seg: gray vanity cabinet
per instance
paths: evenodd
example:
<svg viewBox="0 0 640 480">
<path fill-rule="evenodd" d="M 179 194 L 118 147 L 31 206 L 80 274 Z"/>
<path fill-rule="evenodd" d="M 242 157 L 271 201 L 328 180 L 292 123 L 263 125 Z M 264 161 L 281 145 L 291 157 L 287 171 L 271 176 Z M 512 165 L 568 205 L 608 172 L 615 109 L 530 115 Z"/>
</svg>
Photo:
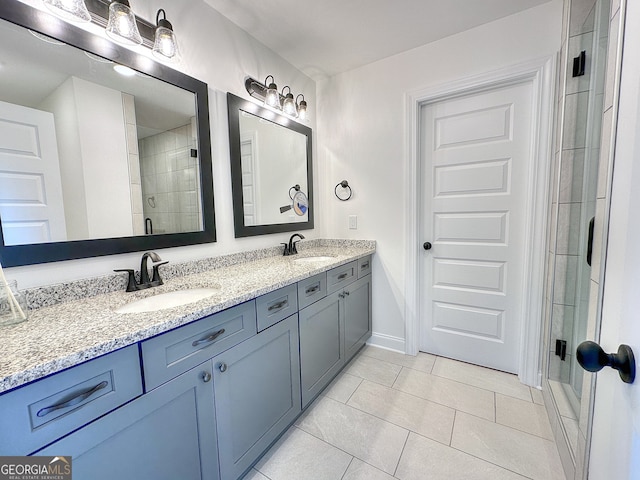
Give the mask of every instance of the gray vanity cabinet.
<svg viewBox="0 0 640 480">
<path fill-rule="evenodd" d="M 279 435 L 291 424 L 301 411 L 300 388 L 298 316 L 294 314 L 214 358 L 214 383 L 220 469 L 221 480 L 235 480 L 247 470 Z"/>
<path fill-rule="evenodd" d="M 344 319 L 341 292 L 336 292 L 299 311 L 300 335 L 300 354 L 301 374 L 302 404 L 305 408 L 323 389 L 341 369 L 345 365 L 344 343 L 342 339 L 344 335 Z"/>
<path fill-rule="evenodd" d="M 344 339 L 345 357 L 347 362 L 357 353 L 371 335 L 372 330 L 371 326 L 372 316 L 371 279 L 371 275 L 365 275 L 344 288 L 342 293 L 344 301 Z"/>
<path fill-rule="evenodd" d="M 212 374 L 213 364 L 210 360 L 184 373 L 146 394 L 38 452 L 38 455 L 72 455 L 73 479 L 78 480 L 102 480 L 125 479 L 148 480 L 215 480 L 219 478 L 217 459 L 217 449 Z"/>
<path fill-rule="evenodd" d="M 353 262 L 327 272 L 328 284 L 333 293 L 299 311 L 300 325 L 300 351 L 302 400 L 304 408 L 321 392 L 349 360 L 359 351 L 371 334 L 371 275 L 366 273 L 370 263 L 370 257 L 366 257 L 360 262 Z M 358 269 L 358 263 L 364 264 L 364 268 Z M 362 276 L 358 279 L 358 270 Z"/>
</svg>

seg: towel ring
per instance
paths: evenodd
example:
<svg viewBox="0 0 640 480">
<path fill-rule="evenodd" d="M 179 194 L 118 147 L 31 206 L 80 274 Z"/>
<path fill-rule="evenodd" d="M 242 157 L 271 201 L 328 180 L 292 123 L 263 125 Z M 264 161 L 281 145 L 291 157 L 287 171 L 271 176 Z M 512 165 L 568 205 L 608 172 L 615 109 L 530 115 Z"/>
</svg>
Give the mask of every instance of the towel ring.
<svg viewBox="0 0 640 480">
<path fill-rule="evenodd" d="M 343 180 L 343 181 L 337 184 L 334 189 L 334 192 L 337 198 L 342 201 L 346 201 L 350 199 L 352 195 L 352 190 L 350 186 L 349 185 L 347 180 Z M 348 196 L 345 198 L 341 197 L 338 193 L 338 187 L 342 187 L 344 189 L 348 189 Z"/>
</svg>

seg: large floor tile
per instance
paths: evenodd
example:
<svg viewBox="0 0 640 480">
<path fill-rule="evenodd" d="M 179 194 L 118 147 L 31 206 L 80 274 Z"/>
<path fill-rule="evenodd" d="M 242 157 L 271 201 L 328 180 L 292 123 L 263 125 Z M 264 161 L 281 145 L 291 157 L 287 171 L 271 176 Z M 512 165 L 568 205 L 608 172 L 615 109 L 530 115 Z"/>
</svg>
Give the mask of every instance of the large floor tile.
<svg viewBox="0 0 640 480">
<path fill-rule="evenodd" d="M 253 468 L 251 471 L 246 474 L 243 478 L 243 480 L 270 480 L 265 476 Z"/>
<path fill-rule="evenodd" d="M 485 420 L 459 411 L 456 416 L 451 446 L 467 453 L 535 480 L 564 480 L 563 470 L 557 450 L 554 442 Z"/>
<path fill-rule="evenodd" d="M 419 352 L 416 356 L 408 355 L 377 347 L 367 345 L 362 349 L 361 354 L 367 356 L 402 366 L 403 366 L 430 373 L 435 362 L 436 357 L 427 353 Z"/>
<path fill-rule="evenodd" d="M 503 425 L 545 438 L 549 440 L 553 440 L 553 435 L 547 414 L 544 405 L 540 405 L 500 394 L 496 394 L 496 423 Z"/>
<path fill-rule="evenodd" d="M 455 413 L 454 409 L 394 389 L 364 380 L 347 403 L 348 405 L 422 435 L 448 445 L 450 443 Z"/>
<path fill-rule="evenodd" d="M 257 464 L 255 468 L 259 473 L 264 475 L 271 480 L 340 480 L 343 476 L 352 460 L 351 456 L 329 444 L 297 428 L 291 428 L 265 455 Z M 261 478 L 256 476 L 256 480 Z"/>
<path fill-rule="evenodd" d="M 342 480 L 394 480 L 394 477 L 362 461 L 354 457 Z"/>
<path fill-rule="evenodd" d="M 438 376 L 461 382 L 528 401 L 532 401 L 532 399 L 529 387 L 521 383 L 516 375 L 511 374 L 441 357 L 437 357 L 431 374 Z"/>
<path fill-rule="evenodd" d="M 351 407 L 326 397 L 320 397 L 296 423 L 298 427 L 310 434 L 390 474 L 394 472 L 408 434 L 407 430 Z"/>
<path fill-rule="evenodd" d="M 341 373 L 332 381 L 322 393 L 322 395 L 326 396 L 342 403 L 346 403 L 351 396 L 362 382 L 364 380 L 360 377 L 357 377 L 347 373 Z"/>
<path fill-rule="evenodd" d="M 398 365 L 383 361 L 362 354 L 358 354 L 347 366 L 344 371 L 346 373 L 372 381 L 387 386 L 392 386 L 396 378 L 402 367 Z"/>
<path fill-rule="evenodd" d="M 402 480 L 524 480 L 524 477 L 495 465 L 429 439 L 420 436 L 412 432 L 408 439 L 397 469 L 395 477 Z"/>
<path fill-rule="evenodd" d="M 393 388 L 422 398 L 437 403 L 493 421 L 495 417 L 495 410 L 494 393 L 487 390 L 478 388 L 444 378 L 407 368 L 403 368 L 394 384 Z"/>
</svg>

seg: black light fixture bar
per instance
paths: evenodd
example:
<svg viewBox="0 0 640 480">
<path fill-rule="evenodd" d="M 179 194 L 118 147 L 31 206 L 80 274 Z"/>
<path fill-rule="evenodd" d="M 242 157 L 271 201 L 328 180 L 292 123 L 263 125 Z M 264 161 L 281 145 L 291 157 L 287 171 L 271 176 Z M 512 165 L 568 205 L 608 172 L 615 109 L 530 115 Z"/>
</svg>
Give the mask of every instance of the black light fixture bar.
<svg viewBox="0 0 640 480">
<path fill-rule="evenodd" d="M 267 90 L 267 86 L 261 82 L 251 77 L 247 76 L 245 80 L 245 87 L 248 93 L 253 97 L 262 101 L 264 101 L 266 97 Z M 282 103 L 285 97 L 279 92 L 280 105 Z"/>
<path fill-rule="evenodd" d="M 112 1 L 106 0 L 85 0 L 85 4 L 91 15 L 92 22 L 102 27 L 106 27 L 109 16 L 109 6 Z M 155 33 L 156 25 L 153 24 L 135 15 L 136 21 L 140 35 L 143 39 L 143 45 L 149 48 L 153 48 L 154 44 Z"/>
</svg>

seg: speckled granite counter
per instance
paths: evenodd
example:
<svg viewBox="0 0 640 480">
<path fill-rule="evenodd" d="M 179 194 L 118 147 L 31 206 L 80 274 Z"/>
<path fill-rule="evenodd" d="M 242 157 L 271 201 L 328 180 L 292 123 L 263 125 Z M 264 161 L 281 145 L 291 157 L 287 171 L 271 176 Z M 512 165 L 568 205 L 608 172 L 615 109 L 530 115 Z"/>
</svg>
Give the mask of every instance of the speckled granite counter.
<svg viewBox="0 0 640 480">
<path fill-rule="evenodd" d="M 165 284 L 151 289 L 128 293 L 124 291 L 125 282 L 123 275 L 103 277 L 93 283 L 84 281 L 80 290 L 77 285 L 53 286 L 29 294 L 29 305 L 47 305 L 30 311 L 28 321 L 14 326 L 0 328 L 0 343 L 2 350 L 0 361 L 0 393 L 9 390 L 91 359 L 249 300 L 261 295 L 375 252 L 375 241 L 314 241 L 300 244 L 299 256 L 283 257 L 274 249 L 250 252 L 172 266 L 168 265 Z M 146 313 L 117 314 L 114 310 L 121 306 L 142 298 L 185 288 L 216 288 L 217 292 L 205 299 L 187 305 Z M 331 260 L 297 263 L 295 258 L 318 255 L 329 256 Z M 203 265 L 212 267 L 203 271 Z"/>
</svg>

